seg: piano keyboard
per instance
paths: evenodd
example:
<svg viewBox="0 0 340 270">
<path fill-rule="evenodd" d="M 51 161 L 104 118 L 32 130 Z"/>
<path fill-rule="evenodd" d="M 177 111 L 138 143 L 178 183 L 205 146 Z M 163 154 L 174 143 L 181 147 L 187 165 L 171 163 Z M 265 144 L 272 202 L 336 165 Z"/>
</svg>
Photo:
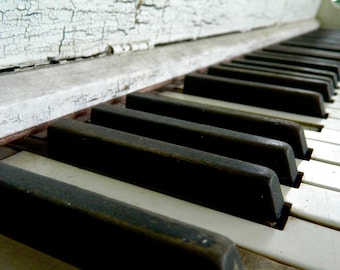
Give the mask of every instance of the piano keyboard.
<svg viewBox="0 0 340 270">
<path fill-rule="evenodd" d="M 90 119 L 85 121 L 66 119 L 57 120 L 49 125 L 46 136 L 34 135 L 11 143 L 2 150 L 10 151 L 0 164 L 2 194 L 11 193 L 2 200 L 6 207 L 24 215 L 23 220 L 5 212 L 12 218 L 5 227 L 10 236 L 72 265 L 83 268 L 99 265 L 106 266 L 112 258 L 107 248 L 98 247 L 92 261 L 85 242 L 101 245 L 96 236 L 104 238 L 117 220 L 135 226 L 138 233 L 144 228 L 152 236 L 146 240 L 155 256 L 144 258 L 149 251 L 142 252 L 144 242 L 132 242 L 144 255 L 138 257 L 136 249 L 125 245 L 121 236 L 117 240 L 124 250 L 151 268 L 161 267 L 149 262 L 156 256 L 163 260 L 170 260 L 163 252 L 170 249 L 172 256 L 187 258 L 182 265 L 172 261 L 169 267 L 183 268 L 207 263 L 207 269 L 241 269 L 256 269 L 239 256 L 233 242 L 240 248 L 241 255 L 247 250 L 278 263 L 277 267 L 305 269 L 336 269 L 340 263 L 340 208 L 340 102 L 338 96 L 340 68 L 339 53 L 329 40 L 339 40 L 339 34 L 335 31 L 318 30 L 210 67 L 206 71 L 187 74 L 182 85 L 169 86 L 150 93 L 136 93 L 127 95 L 125 104 L 102 104 L 92 108 Z M 41 236 L 37 241 L 25 236 L 32 229 L 32 235 L 38 236 L 45 221 L 40 215 L 53 210 L 61 220 L 69 215 L 71 227 L 67 235 L 67 225 L 55 218 L 56 225 L 48 224 L 56 232 Z M 36 212 L 37 221 L 29 229 L 13 224 L 23 222 L 36 200 L 47 207 Z M 78 215 L 86 221 L 93 222 L 96 232 L 103 229 L 103 233 L 76 233 L 80 223 L 75 219 Z M 64 250 L 53 249 L 43 238 L 50 237 L 52 243 L 60 243 L 70 238 L 81 241 Z M 14 203 L 17 199 L 27 204 L 23 211 Z M 124 266 L 124 252 L 121 258 L 116 264 Z M 106 243 L 114 242 L 114 235 L 109 235 Z M 173 230 L 159 229 L 170 223 Z M 161 240 L 153 240 L 154 233 L 161 235 Z M 24 177 L 33 181 L 31 185 L 22 181 Z M 132 258 L 127 267 L 136 267 Z M 123 209 L 118 219 L 115 209 Z M 133 216 L 142 215 L 142 220 L 134 220 Z M 72 257 L 72 247 L 79 249 Z M 169 248 L 169 242 L 179 248 Z M 64 209 L 58 213 L 56 205 Z"/>
</svg>

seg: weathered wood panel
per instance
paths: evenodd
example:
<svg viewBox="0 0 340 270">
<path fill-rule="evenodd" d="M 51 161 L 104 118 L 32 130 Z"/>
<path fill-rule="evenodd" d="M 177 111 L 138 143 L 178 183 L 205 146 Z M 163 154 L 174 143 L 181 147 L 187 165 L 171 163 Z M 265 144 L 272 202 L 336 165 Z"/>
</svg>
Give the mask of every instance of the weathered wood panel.
<svg viewBox="0 0 340 270">
<path fill-rule="evenodd" d="M 172 0 L 117 0 L 113 1 L 105 0 L 66 0 L 50 1 L 28 0 L 7 0 L 0 2 L 0 68 L 16 65 L 25 65 L 41 63 L 46 63 L 50 59 L 70 58 L 88 56 L 104 53 L 109 50 L 116 54 L 126 51 L 146 49 L 155 45 L 183 40 L 194 39 L 231 32 L 246 31 L 256 28 L 315 18 L 321 0 L 279 0 L 275 1 L 265 0 L 248 1 L 244 0 L 194 0 L 190 1 Z"/>
<path fill-rule="evenodd" d="M 239 34 L 233 34 L 157 47 L 149 50 L 122 55 L 115 55 L 70 63 L 55 65 L 45 68 L 37 68 L 26 71 L 11 72 L 0 75 L 0 136 L 2 143 L 6 141 L 4 137 L 44 123 L 54 119 L 95 105 L 102 102 L 175 78 L 189 72 L 212 64 L 225 59 L 234 57 L 273 43 L 316 29 L 319 25 L 315 19 L 301 22 L 257 30 Z"/>
</svg>

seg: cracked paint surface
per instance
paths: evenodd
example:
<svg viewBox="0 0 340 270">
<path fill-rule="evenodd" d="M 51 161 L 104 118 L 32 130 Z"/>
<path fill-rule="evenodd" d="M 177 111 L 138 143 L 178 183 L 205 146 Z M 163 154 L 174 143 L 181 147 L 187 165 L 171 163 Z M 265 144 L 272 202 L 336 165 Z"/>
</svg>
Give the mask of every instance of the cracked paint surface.
<svg viewBox="0 0 340 270">
<path fill-rule="evenodd" d="M 115 54 L 122 53 L 128 51 L 146 49 L 158 44 L 194 39 L 230 32 L 241 31 L 293 21 L 297 18 L 301 20 L 315 17 L 321 0 L 281 0 L 277 1 L 261 0 L 254 2 L 243 0 L 238 1 L 226 0 L 194 0 L 190 1 L 170 0 L 83 0 L 66 0 L 50 1 L 28 0 L 2 0 L 0 4 L 0 68 L 27 63 L 34 63 L 45 62 L 49 59 L 62 59 L 84 57 L 104 53 L 109 49 Z"/>
</svg>

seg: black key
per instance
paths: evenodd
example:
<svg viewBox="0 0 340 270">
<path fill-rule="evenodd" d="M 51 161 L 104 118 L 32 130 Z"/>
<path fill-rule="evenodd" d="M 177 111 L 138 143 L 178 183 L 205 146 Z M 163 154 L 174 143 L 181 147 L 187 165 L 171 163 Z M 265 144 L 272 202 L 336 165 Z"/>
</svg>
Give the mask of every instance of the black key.
<svg viewBox="0 0 340 270">
<path fill-rule="evenodd" d="M 328 35 L 330 36 L 324 35 L 326 36 L 308 35 L 304 34 L 290 39 L 290 40 L 299 41 L 301 40 L 311 42 L 315 41 L 325 43 L 337 43 L 340 41 L 339 39 L 338 41 L 336 36 Z"/>
<path fill-rule="evenodd" d="M 183 101 L 150 94 L 133 93 L 126 96 L 126 107 L 152 113 L 176 118 L 199 123 L 247 133 L 284 141 L 291 145 L 297 158 L 307 159 L 310 155 L 310 151 L 307 147 L 306 141 L 302 127 L 298 124 L 294 122 L 271 117 L 267 117 L 238 111 L 229 109 L 213 107 L 212 106 Z"/>
<path fill-rule="evenodd" d="M 299 114 L 323 118 L 327 117 L 325 110 L 322 96 L 319 94 L 314 92 L 292 88 L 247 81 L 223 78 L 216 76 L 196 73 L 192 73 L 185 76 L 183 93 L 188 94 L 195 95 L 215 99 L 238 103 L 260 107 Z"/>
<path fill-rule="evenodd" d="M 301 36 L 290 39 L 292 41 L 312 43 L 321 44 L 335 46 L 339 45 L 340 39 L 338 40 L 330 38 L 324 38 L 309 36 Z"/>
<path fill-rule="evenodd" d="M 258 71 L 280 75 L 281 74 L 290 76 L 294 78 L 303 78 L 320 81 L 324 84 L 329 88 L 331 95 L 335 94 L 334 88 L 337 88 L 335 76 L 328 76 L 328 74 L 319 75 L 323 73 L 319 73 L 317 70 L 313 73 L 302 72 L 303 68 L 299 71 L 292 70 L 280 68 L 280 64 L 273 63 L 271 68 L 271 65 L 266 66 L 267 62 L 263 62 L 252 60 L 241 59 L 230 62 L 219 63 L 219 66 L 233 67 L 238 68 Z M 257 66 L 256 62 L 261 62 Z M 335 79 L 333 83 L 333 78 Z M 278 65 L 277 67 L 274 65 Z M 333 73 L 329 73 L 333 75 Z M 295 69 L 298 70 L 300 69 Z"/>
<path fill-rule="evenodd" d="M 337 29 L 317 29 L 319 30 L 312 31 L 308 33 L 301 35 L 301 37 L 307 37 L 316 39 L 320 39 L 333 40 L 340 41 L 340 31 Z"/>
<path fill-rule="evenodd" d="M 340 53 L 334 52 L 332 52 L 310 48 L 303 48 L 290 46 L 280 45 L 274 45 L 263 48 L 264 51 L 269 51 L 274 52 L 285 53 L 293 55 L 308 56 L 317 58 L 321 60 L 323 59 L 332 60 L 339 62 L 340 60 Z"/>
<path fill-rule="evenodd" d="M 0 163 L 0 192 L 1 222 L 0 229 L 1 233 L 69 263 L 83 269 L 203 269 L 242 269 L 238 252 L 233 242 L 225 237 L 136 207 L 104 196 L 2 163 Z"/>
<path fill-rule="evenodd" d="M 68 119 L 61 119 L 51 124 L 48 128 L 48 144 L 50 157 L 64 161 L 135 184 L 211 208 L 217 210 L 266 224 L 278 223 L 284 208 L 284 204 L 278 177 L 273 171 L 265 167 L 182 146 L 112 129 Z"/>
<path fill-rule="evenodd" d="M 291 46 L 305 48 L 309 48 L 321 50 L 325 50 L 327 51 L 340 53 L 340 49 L 339 45 L 333 44 L 328 42 L 322 42 L 322 40 L 318 41 L 319 40 L 315 40 L 308 42 L 308 40 L 303 40 L 299 39 L 301 40 L 290 40 L 282 42 L 280 44 L 288 46 Z"/>
<path fill-rule="evenodd" d="M 335 75 L 338 82 L 339 79 L 339 64 L 332 62 L 322 62 L 317 59 L 312 57 L 302 56 L 297 55 L 293 56 L 287 54 L 283 54 L 271 52 L 258 51 L 243 56 L 247 59 L 265 61 L 276 63 L 292 65 L 295 65 L 303 67 L 318 69 L 333 72 Z"/>
<path fill-rule="evenodd" d="M 230 66 L 226 66 L 215 65 L 208 68 L 207 74 L 216 76 L 220 76 L 226 78 L 237 79 L 241 80 L 258 82 L 263 83 L 296 88 L 301 89 L 308 90 L 319 93 L 323 96 L 324 101 L 328 102 L 332 101 L 332 92 L 329 85 L 323 81 L 315 79 L 306 78 L 288 75 L 284 74 L 280 74 L 269 72 L 265 72 L 258 70 L 252 70 L 236 67 Z"/>
<path fill-rule="evenodd" d="M 277 63 L 273 62 L 256 60 L 246 59 L 234 59 L 231 64 L 241 64 L 250 68 L 257 68 L 257 67 L 269 69 L 276 72 L 293 72 L 300 76 L 309 77 L 313 78 L 314 77 L 318 79 L 326 78 L 327 82 L 329 79 L 332 83 L 333 88 L 337 88 L 337 77 L 334 73 L 329 71 L 311 68 L 300 66 L 284 64 Z"/>
<path fill-rule="evenodd" d="M 136 110 L 106 104 L 102 104 L 93 108 L 91 114 L 91 123 L 131 133 L 189 147 L 245 161 L 265 166 L 275 171 L 279 178 L 281 184 L 285 184 L 291 186 L 298 186 L 301 179 L 301 174 L 298 174 L 293 150 L 290 145 L 284 142 L 267 138 L 215 127 L 158 115 Z"/>
</svg>

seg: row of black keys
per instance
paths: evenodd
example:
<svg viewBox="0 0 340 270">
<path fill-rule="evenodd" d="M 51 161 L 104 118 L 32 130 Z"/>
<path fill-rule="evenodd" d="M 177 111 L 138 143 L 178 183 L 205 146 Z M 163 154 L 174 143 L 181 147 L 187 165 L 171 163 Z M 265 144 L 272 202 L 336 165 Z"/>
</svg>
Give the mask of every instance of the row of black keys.
<svg viewBox="0 0 340 270">
<path fill-rule="evenodd" d="M 294 123 L 270 118 L 247 115 L 239 112 L 180 102 L 152 94 L 132 94 L 127 96 L 125 107 L 103 104 L 93 108 L 91 114 L 91 124 L 69 119 L 58 120 L 48 127 L 48 152 L 49 157 L 168 194 L 231 214 L 270 225 L 283 226 L 287 215 L 280 188 L 280 181 L 289 185 L 298 186 L 300 174 L 296 171 L 293 148 L 287 143 L 250 134 L 254 133 L 257 129 L 268 137 L 279 136 L 290 141 L 304 158 L 308 151 L 300 126 Z M 224 238 L 218 241 L 207 232 L 162 218 L 125 206 L 121 203 L 105 200 L 105 204 L 101 206 L 102 197 L 38 176 L 15 169 L 15 179 L 11 178 L 10 188 L 2 186 L 3 202 L 11 205 L 6 214 L 10 222 L 7 229 L 7 234 L 14 230 L 14 237 L 18 237 L 16 224 L 25 223 L 27 227 L 19 238 L 32 244 L 26 237 L 34 235 L 34 246 L 38 241 L 38 248 L 46 249 L 37 236 L 43 227 L 56 228 L 55 236 L 47 238 L 49 243 L 58 243 L 67 239 L 72 243 L 78 243 L 69 246 L 74 250 L 76 245 L 79 256 L 90 257 L 80 246 L 87 247 L 80 238 L 84 236 L 76 229 L 83 224 L 91 224 L 94 229 L 100 227 L 100 234 L 95 234 L 96 239 L 86 239 L 94 246 L 98 245 L 97 239 L 111 239 L 112 233 L 108 233 L 112 225 L 102 228 L 103 224 L 99 221 L 94 225 L 84 213 L 94 210 L 97 219 L 113 209 L 113 221 L 136 222 L 134 230 L 141 230 L 138 226 L 167 235 L 166 241 L 155 246 L 151 240 L 136 238 L 150 250 L 158 249 L 167 252 L 178 253 L 188 259 L 180 264 L 183 266 L 194 258 L 201 267 L 203 263 L 217 263 L 222 261 L 215 257 L 230 254 L 226 257 L 227 265 L 238 262 L 238 256 L 231 242 Z M 55 256 L 83 267 L 83 263 L 90 265 L 89 261 L 78 258 L 65 258 L 65 254 L 71 253 L 68 248 L 59 254 L 59 250 L 48 250 Z M 180 244 L 179 249 L 169 250 L 166 245 L 184 235 L 191 238 L 189 245 Z M 213 237 L 214 245 L 207 247 L 200 244 L 202 236 L 209 238 Z M 58 200 L 69 201 L 68 197 L 77 198 L 72 201 L 72 208 L 64 205 L 64 209 Z M 1 165 L 1 174 L 13 177 L 7 165 Z M 92 254 L 91 258 L 109 258 L 107 254 L 101 250 L 100 254 Z M 249 134 L 226 129 L 226 125 L 239 129 L 245 128 Z M 63 233 L 65 216 L 70 220 L 67 224 L 67 233 L 59 234 L 60 229 Z M 202 247 L 208 255 L 212 250 L 219 252 L 207 257 L 200 254 Z M 121 236 L 120 240 L 129 239 L 126 235 L 121 233 L 119 227 L 115 233 Z M 124 255 L 129 246 L 122 244 L 119 251 Z M 155 113 L 148 113 L 137 108 L 149 109 Z M 50 197 L 51 202 L 46 203 L 43 195 Z M 259 163 L 266 166 L 255 165 L 241 160 Z M 36 213 L 31 210 L 38 205 L 40 210 Z M 198 121 L 214 124 L 214 126 L 197 123 Z M 182 120 L 175 115 L 191 118 Z M 193 255 L 187 256 L 189 247 Z M 34 223 L 27 225 L 27 218 Z M 161 116 L 170 113 L 172 117 Z M 86 207 L 82 206 L 83 201 L 87 202 Z M 57 213 L 54 204 L 59 205 Z M 50 183 L 47 188 L 42 183 Z M 276 173 L 267 167 L 275 168 Z M 77 215 L 72 214 L 76 207 Z M 161 233 L 159 228 L 166 228 Z M 156 242 L 159 235 L 155 234 Z M 100 259 L 103 264 L 108 262 Z"/>
<path fill-rule="evenodd" d="M 185 77 L 185 93 L 215 98 L 228 101 L 289 112 L 311 116 L 325 118 L 327 117 L 323 102 L 332 102 L 332 98 L 338 80 L 340 75 L 340 51 L 327 51 L 320 49 L 297 47 L 288 42 L 283 45 L 274 45 L 246 55 L 241 59 L 236 59 L 228 63 L 213 66 L 208 69 L 207 74 L 192 73 Z"/>
<path fill-rule="evenodd" d="M 250 117 L 232 111 L 216 109 L 203 105 L 196 105 L 185 102 L 179 102 L 151 94 L 132 94 L 127 96 L 126 106 L 133 109 L 104 104 L 94 107 L 91 113 L 91 124 L 69 119 L 60 119 L 48 127 L 48 157 L 55 159 L 132 183 L 231 214 L 270 225 L 282 226 L 288 214 L 281 194 L 279 178 L 273 170 L 240 160 L 247 160 L 275 166 L 280 169 L 283 162 L 293 176 L 288 179 L 282 176 L 281 181 L 293 184 L 296 179 L 296 170 L 293 150 L 289 144 L 276 140 L 160 115 L 160 111 L 169 113 L 173 112 L 213 122 L 213 120 L 225 124 L 234 118 L 234 123 L 243 126 L 245 120 L 266 127 L 261 131 L 270 133 L 274 131 L 275 119 Z M 0 188 L 3 205 L 11 205 L 2 211 L 9 223 L 3 222 L 2 227 L 6 234 L 71 263 L 82 267 L 105 264 L 110 255 L 99 247 L 97 253 L 87 247 L 100 245 L 99 241 L 117 241 L 120 257 L 115 263 L 122 265 L 130 259 L 125 257 L 131 247 L 127 243 L 138 243 L 134 248 L 152 250 L 152 255 L 162 259 L 168 251 L 182 261 L 180 267 L 195 266 L 222 269 L 239 265 L 239 258 L 233 243 L 223 237 L 151 214 L 85 191 L 30 173 L 1 164 L 0 169 L 0 179 L 5 179 Z M 298 124 L 283 122 L 282 131 L 293 129 L 294 136 L 300 134 Z M 86 237 L 79 229 L 84 223 L 97 232 Z M 134 255 L 136 260 L 150 268 L 159 266 L 150 264 L 148 255 L 143 259 Z M 54 233 L 41 239 L 39 235 L 43 228 L 54 228 Z M 154 114 L 136 110 L 139 106 L 150 109 L 160 109 Z M 57 248 L 66 239 L 71 243 L 61 253 Z M 174 244 L 182 238 L 190 239 L 189 243 Z M 64 257 L 74 253 L 70 250 L 77 250 L 78 257 Z M 211 241 L 208 246 L 202 243 L 202 237 Z M 174 262 L 166 265 L 170 268 L 179 267 Z M 118 227 L 126 222 L 133 226 L 128 229 L 124 226 Z M 72 201 L 72 205 L 64 205 L 67 201 Z M 17 229 L 25 223 L 25 229 Z M 232 159 L 236 154 L 240 159 Z M 136 238 L 132 241 L 130 233 Z M 297 140 L 303 143 L 301 136 Z M 88 213 L 95 213 L 94 217 Z"/>
<path fill-rule="evenodd" d="M 62 119 L 55 122 L 48 129 L 48 149 L 50 157 L 187 200 L 221 211 L 272 226 L 283 227 L 289 211 L 289 205 L 285 204 L 281 193 L 280 184 L 298 187 L 301 177 L 295 166 L 295 157 L 308 159 L 310 154 L 301 127 L 295 123 L 272 118 L 249 115 L 235 111 L 185 103 L 149 94 L 132 94 L 127 97 L 126 108 L 101 104 L 92 110 L 91 124 Z M 118 254 L 115 258 L 118 270 L 147 264 L 150 269 L 160 267 L 147 255 L 152 251 L 152 258 L 167 261 L 161 268 L 179 268 L 175 260 L 169 260 L 168 254 L 174 255 L 181 260 L 180 269 L 195 266 L 206 269 L 223 269 L 241 267 L 238 255 L 232 242 L 225 238 L 146 212 L 107 198 L 5 165 L 1 163 L 1 196 L 5 221 L 1 226 L 2 232 L 42 249 L 55 256 L 84 268 L 107 265 L 112 250 Z M 303 94 L 319 89 L 320 81 L 326 82 L 330 94 L 338 78 L 339 71 L 310 68 L 301 64 L 306 78 L 311 74 L 319 74 L 318 88 L 313 89 L 313 83 L 305 83 L 311 87 Z M 193 74 L 186 76 L 184 91 L 190 89 L 189 85 L 198 77 L 199 85 L 191 89 L 204 89 L 201 79 L 207 75 Z M 244 88 L 258 93 L 269 86 L 257 82 L 237 89 L 245 95 Z M 289 85 L 289 90 L 272 85 L 271 92 L 278 92 L 283 98 L 288 92 L 299 97 L 298 90 L 293 90 L 293 85 Z M 56 231 L 44 241 L 43 237 L 32 240 L 32 235 L 40 235 L 43 227 L 52 228 Z M 218 83 L 206 84 L 206 92 L 212 93 L 222 87 L 221 79 L 214 78 Z M 295 68 L 299 66 L 280 63 L 271 69 L 287 74 L 288 67 Z M 79 229 L 85 223 L 96 231 L 88 235 L 84 244 L 84 235 Z M 224 82 L 224 89 L 234 89 L 235 84 L 225 87 L 231 83 L 243 84 L 239 78 Z M 113 249 L 99 248 L 104 238 L 107 243 L 116 243 Z M 131 260 L 128 255 L 132 244 L 140 253 L 134 252 L 135 260 Z M 311 100 L 316 96 L 322 112 L 323 94 L 316 93 Z M 24 224 L 28 226 L 18 237 L 17 224 Z M 66 240 L 69 246 L 63 251 L 52 247 L 60 246 Z M 69 197 L 73 198 L 73 206 L 63 204 Z M 255 60 L 265 65 L 274 65 L 270 62 Z M 300 103 L 300 107 L 310 107 L 309 103 Z M 251 73 L 249 80 L 259 78 Z M 256 65 L 253 60 L 248 69 Z M 126 228 L 122 223 L 131 224 Z M 292 81 L 285 77 L 282 81 Z M 202 242 L 202 234 L 207 241 Z M 244 59 L 233 61 L 251 61 Z M 267 106 L 265 102 L 258 106 Z M 182 242 L 183 238 L 191 240 Z M 308 99 L 302 98 L 300 102 Z"/>
</svg>

